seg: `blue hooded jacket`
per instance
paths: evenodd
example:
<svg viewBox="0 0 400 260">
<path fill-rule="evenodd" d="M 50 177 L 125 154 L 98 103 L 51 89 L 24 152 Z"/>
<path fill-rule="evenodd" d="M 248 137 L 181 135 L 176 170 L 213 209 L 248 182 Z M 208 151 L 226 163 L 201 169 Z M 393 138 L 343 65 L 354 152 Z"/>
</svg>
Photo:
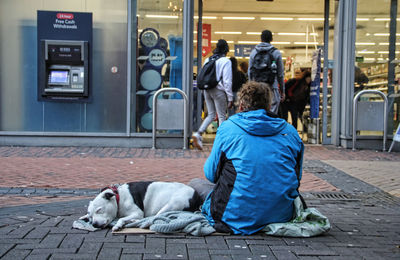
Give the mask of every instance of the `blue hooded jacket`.
<svg viewBox="0 0 400 260">
<path fill-rule="evenodd" d="M 202 212 L 217 231 L 248 235 L 259 231 L 268 224 L 290 221 L 293 215 L 293 201 L 298 195 L 299 180 L 301 179 L 302 163 L 304 146 L 296 130 L 284 120 L 279 118 L 261 108 L 260 110 L 239 113 L 232 116 L 219 127 L 217 133 L 211 153 L 204 166 L 205 175 L 208 180 L 216 184 L 213 190 L 207 197 L 202 207 Z"/>
</svg>

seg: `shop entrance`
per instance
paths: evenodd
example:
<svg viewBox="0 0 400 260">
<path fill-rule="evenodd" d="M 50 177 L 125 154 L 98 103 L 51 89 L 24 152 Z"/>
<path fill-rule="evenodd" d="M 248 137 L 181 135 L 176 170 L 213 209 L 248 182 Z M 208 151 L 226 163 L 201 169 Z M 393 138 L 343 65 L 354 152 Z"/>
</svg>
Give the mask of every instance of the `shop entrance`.
<svg viewBox="0 0 400 260">
<path fill-rule="evenodd" d="M 238 64 L 248 64 L 250 52 L 260 41 L 261 32 L 266 29 L 274 33 L 272 44 L 281 51 L 284 64 L 285 80 L 288 84 L 298 81 L 305 74 L 312 71 L 313 55 L 319 50 L 324 50 L 324 37 L 332 41 L 327 45 L 333 50 L 333 42 L 334 6 L 330 8 L 332 14 L 328 24 L 332 30 L 328 31 L 328 36 L 324 35 L 325 18 L 325 3 L 330 6 L 330 1 L 306 0 L 298 4 L 291 1 L 221 1 L 213 0 L 203 1 L 199 0 L 195 8 L 195 44 L 194 48 L 195 64 L 194 69 L 195 75 L 206 58 L 210 56 L 219 38 L 227 41 L 229 45 L 229 52 L 227 56 L 236 58 Z M 287 120 L 294 125 L 297 123 L 297 130 L 305 142 L 315 138 L 315 142 L 321 142 L 323 136 L 322 128 L 326 139 L 330 137 L 330 110 L 323 109 L 323 78 L 326 77 L 326 108 L 330 105 L 330 88 L 331 82 L 327 76 L 332 74 L 328 72 L 324 75 L 320 70 L 320 92 L 317 116 L 318 120 L 314 121 L 310 119 L 310 99 L 308 98 L 302 109 L 291 110 L 288 114 Z M 196 94 L 195 88 L 195 96 L 199 105 L 195 107 L 196 118 L 194 124 L 194 131 L 200 125 L 201 119 L 206 113 L 201 96 Z M 208 127 L 211 140 L 217 128 L 217 120 Z M 324 129 L 322 123 L 323 115 L 321 111 L 325 111 Z M 202 33 L 197 33 L 197 25 L 202 29 Z M 328 57 L 332 56 L 333 51 L 327 51 Z M 242 70 L 246 73 L 246 66 L 242 66 Z M 316 132 L 317 128 L 320 133 L 318 138 Z M 285 113 L 280 112 L 280 116 L 284 117 Z M 284 112 L 287 106 L 282 106 Z M 298 117 L 297 122 L 292 119 Z M 241 70 L 239 65 L 237 70 Z M 323 53 L 321 53 L 323 62 Z"/>
</svg>

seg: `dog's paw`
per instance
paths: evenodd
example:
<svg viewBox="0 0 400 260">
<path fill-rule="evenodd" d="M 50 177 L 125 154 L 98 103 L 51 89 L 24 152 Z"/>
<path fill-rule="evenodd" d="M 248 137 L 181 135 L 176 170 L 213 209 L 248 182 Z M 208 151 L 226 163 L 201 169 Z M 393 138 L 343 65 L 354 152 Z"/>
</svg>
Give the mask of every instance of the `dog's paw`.
<svg viewBox="0 0 400 260">
<path fill-rule="evenodd" d="M 116 226 L 115 224 L 112 228 L 112 231 L 118 231 L 122 229 L 122 226 L 120 226 L 116 224 Z"/>
</svg>

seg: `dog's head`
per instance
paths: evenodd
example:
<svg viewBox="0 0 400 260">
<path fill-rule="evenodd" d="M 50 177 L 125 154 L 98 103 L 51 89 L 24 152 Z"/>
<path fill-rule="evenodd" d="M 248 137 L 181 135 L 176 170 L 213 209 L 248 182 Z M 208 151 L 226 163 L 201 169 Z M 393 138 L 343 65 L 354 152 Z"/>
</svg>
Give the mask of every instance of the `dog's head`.
<svg viewBox="0 0 400 260">
<path fill-rule="evenodd" d="M 89 203 L 87 215 L 79 218 L 90 223 L 96 228 L 104 228 L 110 224 L 117 216 L 118 210 L 118 205 L 116 195 L 112 189 L 108 188 L 104 190 L 98 195 L 97 195 L 95 199 Z"/>
</svg>

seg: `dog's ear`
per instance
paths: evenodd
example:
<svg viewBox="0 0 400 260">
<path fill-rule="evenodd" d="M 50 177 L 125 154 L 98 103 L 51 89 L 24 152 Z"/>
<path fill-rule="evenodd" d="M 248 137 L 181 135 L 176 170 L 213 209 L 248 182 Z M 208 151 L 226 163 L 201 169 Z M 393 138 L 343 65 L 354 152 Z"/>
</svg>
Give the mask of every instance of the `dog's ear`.
<svg viewBox="0 0 400 260">
<path fill-rule="evenodd" d="M 112 192 L 105 192 L 104 194 L 104 198 L 108 200 L 109 200 L 114 196 L 116 195 Z"/>
</svg>

